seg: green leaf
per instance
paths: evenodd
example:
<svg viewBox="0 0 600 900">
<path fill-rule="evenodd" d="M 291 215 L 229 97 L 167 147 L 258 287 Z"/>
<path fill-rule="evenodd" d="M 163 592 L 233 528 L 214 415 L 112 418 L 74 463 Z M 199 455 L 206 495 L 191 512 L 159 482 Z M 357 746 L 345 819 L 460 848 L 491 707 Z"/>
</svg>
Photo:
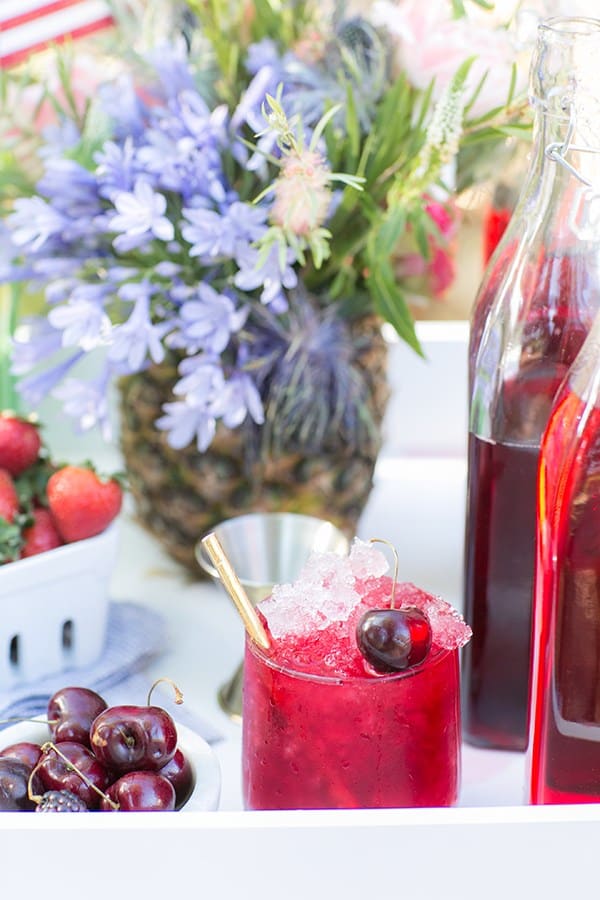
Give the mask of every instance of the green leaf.
<svg viewBox="0 0 600 900">
<path fill-rule="evenodd" d="M 372 256 L 390 257 L 393 253 L 406 227 L 407 216 L 404 207 L 397 205 L 388 209 L 383 217 L 380 227 L 372 232 L 370 240 L 373 251 Z"/>
<path fill-rule="evenodd" d="M 346 106 L 345 121 L 348 144 L 346 163 L 346 168 L 355 168 L 358 161 L 360 150 L 360 126 L 357 112 L 354 92 L 350 83 L 348 83 L 346 89 Z"/>
<path fill-rule="evenodd" d="M 0 563 L 7 563 L 18 559 L 24 543 L 21 529 L 19 525 L 10 523 L 2 517 L 0 517 Z"/>
<path fill-rule="evenodd" d="M 391 87 L 380 104 L 372 127 L 371 134 L 376 150 L 365 170 L 365 174 L 371 183 L 392 166 L 397 167 L 399 158 L 402 154 L 405 138 L 411 132 L 411 114 L 414 103 L 414 94 L 405 77 L 401 75 Z"/>
<path fill-rule="evenodd" d="M 322 115 L 315 127 L 313 132 L 309 146 L 309 151 L 314 151 L 327 125 L 340 109 L 342 105 L 338 104 L 333 106 L 326 112 Z"/>
<path fill-rule="evenodd" d="M 367 282 L 376 311 L 381 315 L 383 319 L 392 325 L 400 337 L 420 356 L 425 356 L 416 334 L 414 322 L 402 293 L 396 284 L 391 267 L 387 265 L 381 265 L 376 268 L 372 269 L 367 277 Z"/>
<path fill-rule="evenodd" d="M 510 107 L 512 105 L 515 95 L 518 73 L 518 68 L 516 63 L 513 63 L 511 69 L 511 79 L 508 93 L 506 103 L 506 107 Z"/>
<path fill-rule="evenodd" d="M 426 260 L 430 259 L 431 254 L 428 236 L 430 232 L 427 226 L 429 218 L 421 209 L 410 216 L 410 221 L 413 229 L 413 233 L 420 255 Z"/>
</svg>

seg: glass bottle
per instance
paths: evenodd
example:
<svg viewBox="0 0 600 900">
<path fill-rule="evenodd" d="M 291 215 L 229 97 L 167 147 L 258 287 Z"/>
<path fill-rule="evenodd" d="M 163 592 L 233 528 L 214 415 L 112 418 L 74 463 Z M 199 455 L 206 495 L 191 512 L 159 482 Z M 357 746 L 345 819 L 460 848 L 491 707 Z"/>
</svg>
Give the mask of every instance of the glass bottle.
<svg viewBox="0 0 600 900">
<path fill-rule="evenodd" d="M 600 79 L 596 71 L 600 52 L 600 19 L 560 17 L 541 22 L 531 68 L 529 96 L 535 112 L 531 163 L 517 207 L 487 270 L 473 310 L 469 364 L 470 416 L 465 557 L 465 615 L 474 632 L 463 659 L 463 718 L 465 739 L 481 746 L 523 751 L 527 743 L 527 712 L 535 538 L 536 482 L 540 443 L 556 392 L 585 339 L 600 301 L 600 279 L 595 264 L 599 243 L 585 226 L 589 203 L 587 183 L 600 183 L 600 125 Z"/>
<path fill-rule="evenodd" d="M 530 800 L 535 804 L 600 802 L 600 313 L 579 355 L 560 390 L 542 442 L 539 473 L 539 505 L 533 629 L 530 742 L 528 757 Z"/>
</svg>

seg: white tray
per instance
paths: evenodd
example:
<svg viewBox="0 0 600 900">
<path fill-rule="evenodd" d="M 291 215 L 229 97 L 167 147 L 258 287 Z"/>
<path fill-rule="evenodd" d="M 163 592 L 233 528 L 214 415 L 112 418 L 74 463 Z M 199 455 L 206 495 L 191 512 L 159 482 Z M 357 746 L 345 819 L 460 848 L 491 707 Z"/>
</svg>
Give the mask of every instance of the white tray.
<svg viewBox="0 0 600 900">
<path fill-rule="evenodd" d="M 309 897 L 349 900 L 388 897 L 459 900 L 584 896 L 597 885 L 597 847 L 600 836 L 600 805 L 529 808 L 523 805 L 524 756 L 464 748 L 462 789 L 458 808 L 447 810 L 407 810 L 252 813 L 241 811 L 240 772 L 240 729 L 219 710 L 216 688 L 231 675 L 242 655 L 243 633 L 237 615 L 220 590 L 206 583 L 192 583 L 125 515 L 122 543 L 112 597 L 146 603 L 167 616 L 171 653 L 153 665 L 147 677 L 171 676 L 182 687 L 189 703 L 221 732 L 224 740 L 215 745 L 223 776 L 220 809 L 216 813 L 61 816 L 0 814 L 3 886 L 25 888 L 25 872 L 50 898 L 67 896 L 64 883 L 84 885 L 86 898 L 106 900 L 108 884 L 120 886 L 115 896 L 126 896 L 129 888 L 143 898 L 192 897 L 304 900 Z M 426 365 L 399 345 L 394 346 L 392 380 L 397 385 L 388 420 L 388 440 L 378 466 L 376 487 L 361 523 L 361 536 L 387 537 L 399 548 L 401 577 L 441 594 L 460 608 L 465 476 L 466 325 L 425 324 L 419 329 L 430 358 Z M 47 877 L 58 871 L 66 863 L 70 874 Z"/>
</svg>

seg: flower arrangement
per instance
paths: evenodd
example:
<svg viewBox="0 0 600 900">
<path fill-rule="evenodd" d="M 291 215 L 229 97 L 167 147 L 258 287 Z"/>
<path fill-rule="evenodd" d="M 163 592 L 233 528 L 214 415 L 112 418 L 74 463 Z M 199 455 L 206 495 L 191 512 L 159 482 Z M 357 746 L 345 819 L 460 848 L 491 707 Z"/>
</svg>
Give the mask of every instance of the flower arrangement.
<svg viewBox="0 0 600 900">
<path fill-rule="evenodd" d="M 482 0 L 466 4 L 481 13 L 474 19 L 460 0 L 381 2 L 349 15 L 341 2 L 328 14 L 314 0 L 210 2 L 190 0 L 171 40 L 141 55 L 125 55 L 82 103 L 63 58 L 60 69 L 63 103 L 50 97 L 54 121 L 46 127 L 35 151 L 43 169 L 30 193 L 11 176 L 0 180 L 6 214 L 0 227 L 0 280 L 25 281 L 43 294 L 45 309 L 38 315 L 21 319 L 13 340 L 12 369 L 26 404 L 36 406 L 50 392 L 82 429 L 109 428 L 107 390 L 112 381 L 172 358 L 178 368 L 172 396 L 155 423 L 175 449 L 194 443 L 204 453 L 220 425 L 261 430 L 273 447 L 282 442 L 282 431 L 310 450 L 318 449 L 332 421 L 348 447 L 358 446 L 371 426 L 364 414 L 364 389 L 352 364 L 352 320 L 374 313 L 420 351 L 402 281 L 416 272 L 433 271 L 441 290 L 448 281 L 443 248 L 454 227 L 453 192 L 479 176 L 472 162 L 526 128 L 510 31 L 486 22 Z M 78 376 L 78 366 L 91 356 L 97 368 Z"/>
</svg>

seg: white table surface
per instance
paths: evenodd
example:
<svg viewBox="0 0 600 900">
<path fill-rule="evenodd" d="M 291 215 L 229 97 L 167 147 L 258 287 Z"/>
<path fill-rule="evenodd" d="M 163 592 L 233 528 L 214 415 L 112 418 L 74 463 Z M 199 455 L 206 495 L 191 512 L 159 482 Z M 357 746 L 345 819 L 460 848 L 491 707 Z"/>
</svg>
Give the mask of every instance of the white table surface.
<svg viewBox="0 0 600 900">
<path fill-rule="evenodd" d="M 190 579 L 137 524 L 127 508 L 123 516 L 121 547 L 112 586 L 112 598 L 144 603 L 166 617 L 168 651 L 148 671 L 149 678 L 167 675 L 180 685 L 190 706 L 223 736 L 214 746 L 223 772 L 220 810 L 214 813 L 142 814 L 67 817 L 0 814 L 0 840 L 3 887 L 25 890 L 24 877 L 47 897 L 125 898 L 186 897 L 303 898 L 409 897 L 502 900 L 508 896 L 556 898 L 581 894 L 597 881 L 595 861 L 600 830 L 599 807 L 524 807 L 524 755 L 463 748 L 463 780 L 458 808 L 447 810 L 244 812 L 241 808 L 240 771 L 240 728 L 221 711 L 216 696 L 218 686 L 230 677 L 241 657 L 244 635 L 236 611 L 218 586 Z M 465 327 L 442 330 L 426 330 L 431 353 L 425 378 L 422 362 L 400 356 L 414 372 L 401 378 L 392 402 L 386 446 L 378 464 L 375 487 L 360 524 L 359 535 L 386 537 L 398 547 L 401 577 L 442 595 L 460 609 L 465 483 L 464 435 Z M 63 456 L 68 456 L 64 428 L 50 434 Z M 429 392 L 427 399 L 415 400 L 418 389 Z"/>
</svg>

